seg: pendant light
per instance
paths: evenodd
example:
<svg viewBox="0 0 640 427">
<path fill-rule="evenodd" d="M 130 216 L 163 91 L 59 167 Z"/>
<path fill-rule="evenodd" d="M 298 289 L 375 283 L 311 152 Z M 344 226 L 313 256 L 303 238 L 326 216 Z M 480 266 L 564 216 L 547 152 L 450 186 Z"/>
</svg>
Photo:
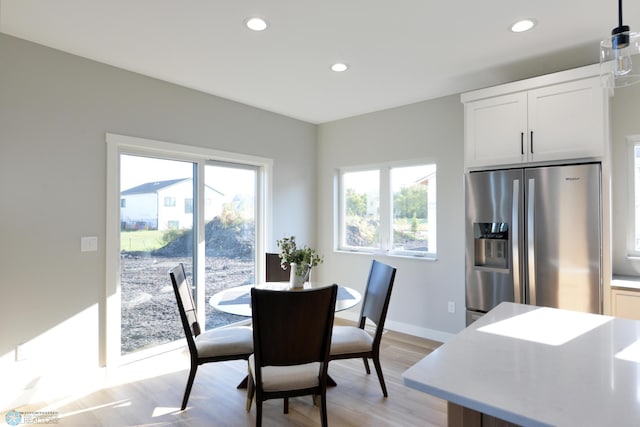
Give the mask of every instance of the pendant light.
<svg viewBox="0 0 640 427">
<path fill-rule="evenodd" d="M 618 27 L 614 28 L 611 33 L 611 37 L 600 42 L 600 73 L 602 85 L 609 88 L 623 87 L 640 82 L 640 34 L 630 32 L 629 26 L 623 25 L 622 14 L 622 0 L 618 0 L 619 11 L 618 12 Z"/>
</svg>

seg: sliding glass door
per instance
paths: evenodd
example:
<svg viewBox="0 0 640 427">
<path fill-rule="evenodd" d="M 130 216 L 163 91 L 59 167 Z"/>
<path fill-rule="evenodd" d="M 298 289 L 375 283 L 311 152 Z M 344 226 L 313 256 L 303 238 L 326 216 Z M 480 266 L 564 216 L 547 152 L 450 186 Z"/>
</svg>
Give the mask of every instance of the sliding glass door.
<svg viewBox="0 0 640 427">
<path fill-rule="evenodd" d="M 204 184 L 200 193 L 198 186 L 198 163 L 131 155 L 121 155 L 120 226 L 121 340 L 121 351 L 123 355 L 174 341 L 184 337 L 167 271 L 178 263 L 183 263 L 188 277 L 194 288 L 194 297 L 199 311 L 205 313 L 205 329 L 215 328 L 247 319 L 214 310 L 208 302 L 213 293 L 230 287 L 253 283 L 256 276 L 256 244 L 257 168 L 252 166 L 211 161 L 204 164 Z M 200 223 L 204 223 L 204 280 L 196 280 L 198 259 L 194 236 Z M 203 194 L 203 209 L 198 209 L 198 194 Z M 199 212 L 203 212 L 203 222 L 199 221 Z M 199 290 L 198 284 L 204 284 L 204 292 Z"/>
</svg>

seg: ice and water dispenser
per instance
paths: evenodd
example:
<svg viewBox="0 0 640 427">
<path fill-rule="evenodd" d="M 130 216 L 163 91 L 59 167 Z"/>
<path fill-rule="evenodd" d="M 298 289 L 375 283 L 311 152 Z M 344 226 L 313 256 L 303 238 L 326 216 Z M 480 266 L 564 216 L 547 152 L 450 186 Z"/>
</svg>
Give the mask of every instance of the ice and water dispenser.
<svg viewBox="0 0 640 427">
<path fill-rule="evenodd" d="M 474 223 L 475 259 L 475 267 L 482 267 L 504 269 L 509 269 L 508 256 L 508 240 L 509 228 L 507 223 Z"/>
</svg>

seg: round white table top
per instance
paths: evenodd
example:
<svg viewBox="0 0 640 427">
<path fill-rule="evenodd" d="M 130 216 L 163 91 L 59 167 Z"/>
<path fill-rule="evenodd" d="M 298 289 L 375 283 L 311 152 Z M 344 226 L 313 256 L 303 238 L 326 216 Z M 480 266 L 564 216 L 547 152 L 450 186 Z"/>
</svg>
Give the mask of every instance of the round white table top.
<svg viewBox="0 0 640 427">
<path fill-rule="evenodd" d="M 268 282 L 255 285 L 251 284 L 229 288 L 218 292 L 210 297 L 209 304 L 216 309 L 228 313 L 243 316 L 252 317 L 250 301 L 250 290 L 254 287 L 262 289 L 269 289 L 287 291 L 295 291 L 301 288 L 292 288 L 288 282 Z M 361 294 L 357 291 L 351 288 L 339 285 L 335 311 L 340 311 L 348 309 L 358 304 L 361 300 Z M 302 289 L 307 289 L 328 286 L 326 283 L 306 282 Z"/>
</svg>

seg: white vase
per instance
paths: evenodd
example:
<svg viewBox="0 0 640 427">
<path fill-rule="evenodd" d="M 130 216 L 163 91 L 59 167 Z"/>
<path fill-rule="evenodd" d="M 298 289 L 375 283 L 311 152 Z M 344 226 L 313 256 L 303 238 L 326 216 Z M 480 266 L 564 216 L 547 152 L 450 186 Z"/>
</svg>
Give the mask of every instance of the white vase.
<svg viewBox="0 0 640 427">
<path fill-rule="evenodd" d="M 302 288 L 307 280 L 309 276 L 310 270 L 308 265 L 304 272 L 300 272 L 300 269 L 305 267 L 303 265 L 299 265 L 295 263 L 291 263 L 290 266 L 291 270 L 290 275 L 290 286 L 293 288 Z"/>
</svg>

